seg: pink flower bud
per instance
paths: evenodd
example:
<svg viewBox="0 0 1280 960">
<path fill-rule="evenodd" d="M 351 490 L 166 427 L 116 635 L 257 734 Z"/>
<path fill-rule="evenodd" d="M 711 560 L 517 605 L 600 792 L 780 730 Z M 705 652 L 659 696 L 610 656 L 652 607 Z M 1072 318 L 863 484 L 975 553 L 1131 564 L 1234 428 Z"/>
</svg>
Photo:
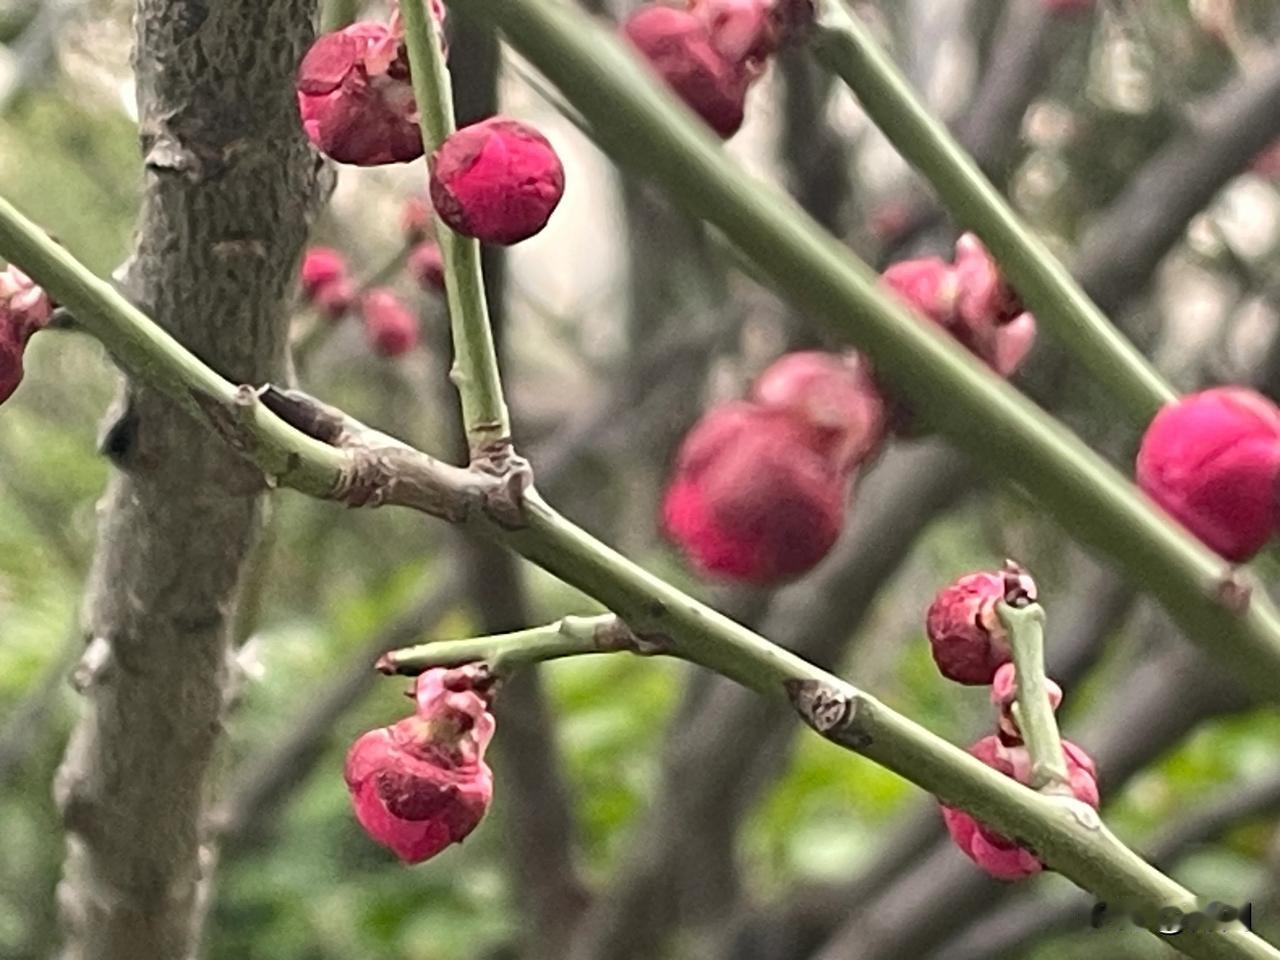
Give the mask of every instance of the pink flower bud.
<svg viewBox="0 0 1280 960">
<path fill-rule="evenodd" d="M 1280 473 L 1280 412 L 1270 400 L 1251 390 L 1239 387 L 1218 387 L 1184 397 L 1162 408 L 1146 430 L 1136 461 L 1136 481 L 1145 492 L 1200 540 L 1229 560 L 1242 563 L 1258 552 L 1273 535 L 1277 522 L 1277 484 Z"/>
<path fill-rule="evenodd" d="M 368 342 L 375 353 L 385 357 L 396 357 L 408 352 L 419 344 L 419 325 L 415 315 L 394 292 L 386 288 L 376 288 L 366 293 L 360 302 L 360 310 Z"/>
<path fill-rule="evenodd" d="M 406 200 L 402 208 L 401 227 L 407 241 L 415 244 L 424 242 L 434 236 L 434 210 L 427 198 L 423 196 L 413 196 Z"/>
<path fill-rule="evenodd" d="M 23 359 L 26 347 L 32 335 L 47 325 L 51 319 L 54 305 L 50 297 L 23 272 L 12 265 L 0 272 L 0 403 L 4 402 L 16 391 L 24 375 Z"/>
<path fill-rule="evenodd" d="M 948 831 L 955 845 L 988 874 L 999 880 L 1016 880 L 1039 873 L 1045 865 L 1030 852 L 975 820 L 967 812 L 942 805 L 941 810 Z M 1031 761 L 1024 745 L 1004 745 L 997 736 L 987 736 L 973 745 L 969 752 L 987 765 L 1024 784 L 1029 784 L 1031 777 Z M 1076 798 L 1096 809 L 1099 805 L 1095 766 L 1088 754 L 1075 744 L 1064 740 L 1062 744 L 1069 775 L 1069 784 Z"/>
<path fill-rule="evenodd" d="M 622 29 L 626 38 L 650 64 L 680 100 L 699 116 L 723 139 L 731 137 L 740 127 L 744 118 L 745 100 L 754 72 L 744 61 L 727 58 L 714 44 L 705 23 L 692 13 L 667 7 L 650 5 L 641 7 L 626 20 Z"/>
<path fill-rule="evenodd" d="M 318 38 L 302 60 L 296 82 L 301 118 L 308 137 L 321 152 L 338 162 L 366 166 L 410 161 L 424 154 L 409 71 L 408 57 L 400 37 L 387 25 L 363 21 Z"/>
<path fill-rule="evenodd" d="M 1007 377 L 1018 368 L 1034 342 L 1036 330 L 1034 317 L 1024 309 L 1017 295 L 1005 281 L 995 261 L 975 234 L 966 233 L 957 241 L 955 262 L 956 292 L 956 315 L 950 328 L 954 336 L 1001 375 Z"/>
<path fill-rule="evenodd" d="M 969 685 L 991 684 L 999 666 L 1010 661 L 1012 654 L 1005 632 L 996 612 L 996 605 L 1004 596 L 1004 582 L 999 574 L 976 572 L 961 577 L 939 592 L 927 611 L 926 628 L 934 659 L 941 673 L 950 680 Z"/>
<path fill-rule="evenodd" d="M 813 22 L 815 11 L 812 0 L 690 0 L 689 11 L 705 25 L 713 47 L 731 63 L 747 64 L 753 70 L 762 69 L 765 60 Z"/>
<path fill-rule="evenodd" d="M 319 312 L 333 320 L 338 320 L 350 309 L 355 291 L 354 284 L 349 275 L 346 260 L 338 251 L 327 247 L 313 247 L 306 251 L 301 270 L 301 286 L 304 300 Z"/>
<path fill-rule="evenodd" d="M 682 548 L 690 562 L 703 573 L 753 583 L 772 583 L 796 577 L 808 571 L 827 554 L 841 530 L 849 481 L 820 450 L 813 430 L 788 412 L 739 401 L 711 410 L 684 439 L 663 504 L 663 525 L 668 536 Z"/>
<path fill-rule="evenodd" d="M 841 472 L 847 472 L 871 458 L 879 449 L 887 430 L 887 405 L 871 378 L 865 359 L 857 354 L 840 355 L 818 351 L 799 351 L 782 356 L 766 369 L 753 384 L 751 398 L 760 405 L 789 411 L 812 427 L 819 442 L 819 451 L 829 458 Z"/>
<path fill-rule="evenodd" d="M 940 258 L 925 258 L 917 260 L 902 261 L 891 265 L 882 273 L 882 280 L 904 303 L 934 322 L 945 327 L 950 325 L 955 310 L 956 286 L 952 267 Z"/>
<path fill-rule="evenodd" d="M 439 294 L 446 293 L 445 270 L 441 250 L 435 242 L 424 242 L 419 244 L 411 251 L 407 263 L 407 268 L 421 289 L 426 292 Z"/>
<path fill-rule="evenodd" d="M 493 117 L 460 129 L 446 139 L 430 158 L 430 196 L 439 216 L 454 231 L 490 244 L 510 245 L 531 237 L 543 229 L 562 197 L 565 184 L 564 169 L 551 143 L 531 126 L 503 117 Z"/>
<path fill-rule="evenodd" d="M 409 864 L 424 861 L 468 836 L 484 816 L 492 800 L 492 774 L 483 757 L 495 729 L 486 698 L 477 689 L 474 667 L 449 670 L 437 668 L 420 675 L 416 687 L 417 713 L 390 726 L 368 732 L 355 741 L 346 759 L 345 778 L 358 821 L 370 836 Z"/>
<path fill-rule="evenodd" d="M 1021 742 L 1021 733 L 1016 720 L 1013 715 L 1013 707 L 1017 700 L 1017 673 L 1015 665 L 1010 661 L 999 667 L 993 678 L 990 697 L 992 703 L 999 709 L 998 724 L 1002 741 L 1008 744 Z M 1056 711 L 1064 698 L 1061 686 L 1050 678 L 1046 678 L 1046 688 L 1051 708 Z"/>
</svg>

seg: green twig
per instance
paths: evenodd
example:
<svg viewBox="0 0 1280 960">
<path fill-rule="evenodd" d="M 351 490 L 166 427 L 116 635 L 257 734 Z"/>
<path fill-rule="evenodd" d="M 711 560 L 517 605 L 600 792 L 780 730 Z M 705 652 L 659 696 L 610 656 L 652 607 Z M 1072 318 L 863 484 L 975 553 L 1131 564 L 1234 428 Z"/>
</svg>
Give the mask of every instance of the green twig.
<svg viewBox="0 0 1280 960">
<path fill-rule="evenodd" d="M 437 236 L 443 259 L 455 355 L 452 378 L 460 394 L 467 441 L 473 457 L 509 440 L 511 431 L 490 324 L 482 274 L 479 242 L 453 232 L 436 216 Z M 425 1 L 400 4 L 424 144 L 428 157 L 455 129 L 451 87 L 435 20 L 428 15 Z"/>
<path fill-rule="evenodd" d="M 504 634 L 457 640 L 431 642 L 391 651 L 378 660 L 377 669 L 388 674 L 415 675 L 434 667 L 452 667 L 482 661 L 496 674 L 502 674 L 523 666 L 569 656 L 627 651 L 635 653 L 656 653 L 660 649 L 645 645 L 615 616 L 610 614 L 592 617 L 569 616 L 549 625 Z"/>
<path fill-rule="evenodd" d="M 1009 637 L 1016 671 L 1016 694 L 1015 717 L 1032 762 L 1032 788 L 1071 795 L 1066 761 L 1046 682 L 1043 636 L 1045 620 L 1044 609 L 1034 601 L 1020 608 L 1002 601 L 995 606 L 997 614 Z"/>
<path fill-rule="evenodd" d="M 990 249 L 1043 328 L 1055 336 L 1063 348 L 1078 359 L 1121 402 L 1135 423 L 1145 426 L 1157 409 L 1177 396 L 1147 359 L 1112 325 L 1064 267 L 1020 218 L 942 123 L 928 112 L 890 57 L 879 46 L 869 30 L 840 0 L 819 0 L 820 14 L 813 40 L 816 59 L 848 84 L 875 124 L 906 159 L 930 181 L 946 206 L 964 226 L 974 230 Z"/>
</svg>

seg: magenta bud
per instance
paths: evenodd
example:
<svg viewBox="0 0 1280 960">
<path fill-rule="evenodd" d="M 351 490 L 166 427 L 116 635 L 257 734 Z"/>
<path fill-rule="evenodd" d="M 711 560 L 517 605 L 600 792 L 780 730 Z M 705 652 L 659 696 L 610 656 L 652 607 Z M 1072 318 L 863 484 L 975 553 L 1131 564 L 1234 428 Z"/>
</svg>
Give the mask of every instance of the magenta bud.
<svg viewBox="0 0 1280 960">
<path fill-rule="evenodd" d="M 419 328 L 416 316 L 395 293 L 386 288 L 375 288 L 364 295 L 360 302 L 360 311 L 368 341 L 375 353 L 388 358 L 403 355 L 419 344 Z"/>
<path fill-rule="evenodd" d="M 1012 711 L 1017 699 L 1017 672 L 1014 663 L 1008 662 L 998 668 L 993 678 L 990 696 L 991 702 L 999 709 L 998 724 L 1002 739 L 1006 744 L 1022 742 L 1022 735 Z M 1051 708 L 1056 711 L 1063 700 L 1063 692 L 1059 684 L 1047 677 L 1045 683 Z"/>
<path fill-rule="evenodd" d="M 0 272 L 0 403 L 5 402 L 17 389 L 23 379 L 24 371 L 23 360 L 26 347 L 32 335 L 47 325 L 52 317 L 54 306 L 52 299 L 23 272 L 15 266 L 11 265 Z"/>
<path fill-rule="evenodd" d="M 990 684 L 1000 666 L 1010 661 L 1012 653 L 1007 636 L 996 612 L 996 605 L 1004 598 L 1004 583 L 1001 575 L 977 571 L 961 577 L 940 591 L 927 611 L 926 627 L 933 657 L 941 673 L 949 679 L 968 685 Z"/>
<path fill-rule="evenodd" d="M 445 269 L 441 250 L 436 243 L 428 241 L 419 244 L 411 251 L 407 263 L 407 269 L 422 290 L 429 293 L 442 294 L 446 292 Z"/>
<path fill-rule="evenodd" d="M 1199 539 L 1228 560 L 1241 563 L 1256 554 L 1271 538 L 1277 525 L 1276 495 L 1280 466 L 1280 412 L 1270 400 L 1255 391 L 1240 387 L 1218 387 L 1180 398 L 1159 411 L 1145 432 L 1136 462 L 1136 483 L 1154 500 Z"/>
</svg>

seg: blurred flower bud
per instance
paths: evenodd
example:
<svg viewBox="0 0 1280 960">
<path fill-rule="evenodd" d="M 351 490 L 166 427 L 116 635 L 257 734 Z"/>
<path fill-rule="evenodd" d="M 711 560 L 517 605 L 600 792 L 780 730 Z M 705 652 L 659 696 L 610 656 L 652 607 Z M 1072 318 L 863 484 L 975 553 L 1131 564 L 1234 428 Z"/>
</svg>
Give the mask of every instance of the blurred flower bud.
<svg viewBox="0 0 1280 960">
<path fill-rule="evenodd" d="M 360 311 L 368 341 L 375 353 L 388 358 L 399 356 L 413 349 L 419 343 L 419 328 L 416 316 L 395 293 L 386 288 L 375 288 L 364 295 L 360 302 Z"/>
</svg>

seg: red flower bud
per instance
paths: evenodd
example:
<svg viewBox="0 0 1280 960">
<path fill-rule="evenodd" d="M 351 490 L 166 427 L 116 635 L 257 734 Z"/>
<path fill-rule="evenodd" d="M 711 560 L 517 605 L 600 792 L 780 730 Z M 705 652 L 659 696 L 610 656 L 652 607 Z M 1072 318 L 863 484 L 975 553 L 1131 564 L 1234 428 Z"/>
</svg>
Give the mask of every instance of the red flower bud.
<svg viewBox="0 0 1280 960">
<path fill-rule="evenodd" d="M 16 391 L 24 375 L 23 359 L 27 343 L 33 334 L 46 326 L 52 317 L 53 305 L 51 298 L 24 273 L 12 265 L 0 272 L 0 403 L 4 402 Z"/>
<path fill-rule="evenodd" d="M 999 710 L 998 724 L 1002 741 L 1007 744 L 1020 743 L 1022 737 L 1012 709 L 1017 699 L 1017 673 L 1015 665 L 1010 661 L 998 667 L 993 679 L 990 696 L 992 702 Z M 1056 711 L 1064 698 L 1061 686 L 1050 678 L 1046 678 L 1046 687 L 1051 708 Z"/>
<path fill-rule="evenodd" d="M 339 319 L 350 309 L 355 290 L 354 285 L 349 275 L 346 260 L 338 251 L 327 247 L 313 247 L 306 251 L 301 270 L 301 283 L 303 298 L 319 312 L 333 320 Z"/>
<path fill-rule="evenodd" d="M 841 530 L 849 481 L 820 450 L 812 429 L 788 412 L 738 401 L 710 411 L 684 439 L 663 504 L 663 525 L 668 536 L 682 547 L 691 564 L 704 573 L 752 583 L 770 583 L 793 578 L 808 571 L 827 554 Z"/>
<path fill-rule="evenodd" d="M 423 196 L 413 196 L 406 200 L 402 208 L 401 227 L 407 241 L 411 243 L 421 243 L 434 236 L 434 211 L 428 199 Z"/>
<path fill-rule="evenodd" d="M 454 231 L 490 244 L 511 245 L 542 231 L 563 195 L 565 179 L 561 161 L 547 138 L 528 125 L 502 117 L 493 117 L 460 129 L 446 139 L 430 158 L 430 196 L 440 218 Z"/>
<path fill-rule="evenodd" d="M 999 666 L 1010 661 L 1012 654 L 1005 632 L 996 612 L 996 605 L 1004 596 L 1004 582 L 999 574 L 979 572 L 963 576 L 939 592 L 927 611 L 926 628 L 934 659 L 941 673 L 950 680 L 969 685 L 991 684 Z"/>
<path fill-rule="evenodd" d="M 1242 563 L 1258 552 L 1272 536 L 1277 524 L 1276 494 L 1280 468 L 1280 412 L 1270 400 L 1251 390 L 1238 387 L 1219 387 L 1184 397 L 1162 408 L 1146 430 L 1136 461 L 1136 481 L 1145 492 L 1200 540 L 1229 560 Z"/>
<path fill-rule="evenodd" d="M 841 472 L 846 472 L 868 460 L 877 452 L 886 434 L 887 405 L 870 376 L 865 359 L 855 353 L 843 356 L 819 351 L 799 351 L 782 356 L 766 369 L 753 384 L 751 398 L 761 405 L 789 411 L 807 423 L 814 431 L 819 443 L 819 450 L 832 461 Z"/>
<path fill-rule="evenodd" d="M 975 820 L 967 812 L 943 805 L 941 809 L 947 829 L 954 843 L 985 872 L 999 880 L 1016 880 L 1039 873 L 1045 866 L 1033 854 Z M 1024 746 L 1003 744 L 997 736 L 987 736 L 973 745 L 969 752 L 987 765 L 1024 784 L 1029 784 L 1031 779 L 1031 760 Z M 1099 804 L 1095 765 L 1086 752 L 1065 739 L 1062 744 L 1067 765 L 1071 790 L 1077 799 L 1096 809 Z"/>
<path fill-rule="evenodd" d="M 917 260 L 902 261 L 889 266 L 882 274 L 882 280 L 905 304 L 941 326 L 949 326 L 954 313 L 956 293 L 954 272 L 951 266 L 939 258 L 925 258 Z"/>
<path fill-rule="evenodd" d="M 385 357 L 399 356 L 415 348 L 419 341 L 419 325 L 415 315 L 394 292 L 386 288 L 376 288 L 366 293 L 360 302 L 360 310 L 367 338 L 374 352 Z"/>
<path fill-rule="evenodd" d="M 485 815 L 492 798 L 492 773 L 482 758 L 495 729 L 486 698 L 478 691 L 474 667 L 451 670 L 437 668 L 420 675 L 416 685 L 417 714 L 359 737 L 347 755 L 344 775 L 358 821 L 370 836 L 409 864 L 424 861 L 468 836 Z"/>
<path fill-rule="evenodd" d="M 644 6 L 632 14 L 623 25 L 623 34 L 679 98 L 722 138 L 727 139 L 737 132 L 743 122 L 746 95 L 754 73 L 744 61 L 727 58 L 713 43 L 706 24 L 692 13 L 661 6 Z"/>
<path fill-rule="evenodd" d="M 446 292 L 445 272 L 442 254 L 438 245 L 433 242 L 424 242 L 419 244 L 411 251 L 407 263 L 408 270 L 422 290 L 431 293 L 441 294 Z"/>
<path fill-rule="evenodd" d="M 318 38 L 300 63 L 296 84 L 300 113 L 307 136 L 319 150 L 337 162 L 366 166 L 410 161 L 424 154 L 409 71 L 408 57 L 401 38 L 390 26 L 364 21 Z"/>
<path fill-rule="evenodd" d="M 883 274 L 883 280 L 904 302 L 943 327 L 968 349 L 1004 377 L 1010 376 L 1021 364 L 1034 342 L 1036 332 L 1035 317 L 1025 310 L 1013 291 L 1003 279 L 995 262 L 975 235 L 966 233 L 957 243 L 954 266 L 936 258 L 905 261 L 890 266 Z"/>
<path fill-rule="evenodd" d="M 765 60 L 812 23 L 815 13 L 812 0 L 691 0 L 688 11 L 705 24 L 713 47 L 730 62 L 747 64 L 754 70 L 762 69 Z"/>
</svg>

